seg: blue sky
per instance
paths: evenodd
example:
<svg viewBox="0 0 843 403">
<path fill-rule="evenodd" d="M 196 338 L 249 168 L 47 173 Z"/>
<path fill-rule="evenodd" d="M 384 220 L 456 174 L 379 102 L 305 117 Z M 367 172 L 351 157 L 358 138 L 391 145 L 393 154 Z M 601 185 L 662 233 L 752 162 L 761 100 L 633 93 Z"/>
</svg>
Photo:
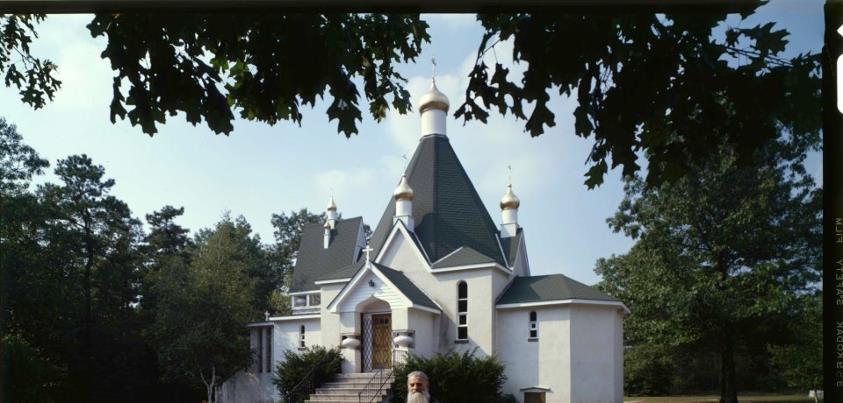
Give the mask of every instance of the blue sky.
<svg viewBox="0 0 843 403">
<path fill-rule="evenodd" d="M 225 211 L 245 216 L 265 242 L 272 242 L 271 214 L 306 208 L 322 212 L 332 191 L 343 217 L 361 216 L 374 227 L 403 169 L 402 154 L 411 155 L 419 138 L 418 112 L 403 116 L 393 112 L 380 124 L 365 115 L 357 136 L 347 139 L 336 132 L 336 125 L 327 121 L 324 102 L 305 112 L 301 126 L 285 122 L 274 126 L 237 119 L 231 136 L 215 135 L 203 125 L 193 127 L 180 116 L 171 117 L 152 139 L 127 122 L 110 123 L 108 113 L 113 72 L 99 54 L 106 44 L 102 38 L 92 39 L 85 26 L 92 17 L 85 15 L 50 16 L 39 28 L 40 38 L 32 45 L 35 55 L 56 61 L 63 86 L 54 101 L 36 112 L 19 101 L 16 91 L 0 86 L 0 115 L 17 126 L 25 141 L 52 163 L 71 154 L 86 153 L 116 181 L 113 193 L 128 204 L 138 218 L 167 204 L 185 207 L 185 215 L 177 222 L 193 231 L 215 224 Z M 523 122 L 493 114 L 487 124 L 463 122 L 448 118 L 448 136 L 493 219 L 500 223 L 499 200 L 505 189 L 508 165 L 512 166 L 513 189 L 522 201 L 518 221 L 524 227 L 533 274 L 561 273 L 591 285 L 600 279 L 592 272 L 596 258 L 625 253 L 633 243 L 621 234 L 613 234 L 604 221 L 613 214 L 623 195 L 618 169 L 609 172 L 602 187 L 588 191 L 583 184 L 591 141 L 573 135 L 573 101 L 554 95 L 550 104 L 558 124 L 536 139 L 523 131 Z M 426 15 L 431 41 L 415 64 L 400 65 L 399 72 L 410 80 L 407 85 L 415 101 L 428 89 L 432 56 L 437 60 L 437 86 L 450 97 L 452 111 L 458 107 L 482 32 L 473 15 Z M 746 21 L 731 17 L 726 23 L 748 27 L 764 21 L 774 21 L 791 32 L 788 54 L 821 50 L 823 29 L 822 1 L 778 1 L 764 7 L 760 14 Z M 491 62 L 511 63 L 511 43 L 501 43 L 485 57 Z M 811 155 L 807 168 L 822 182 L 821 154 Z M 511 74 L 520 74 L 525 66 L 515 66 Z"/>
</svg>

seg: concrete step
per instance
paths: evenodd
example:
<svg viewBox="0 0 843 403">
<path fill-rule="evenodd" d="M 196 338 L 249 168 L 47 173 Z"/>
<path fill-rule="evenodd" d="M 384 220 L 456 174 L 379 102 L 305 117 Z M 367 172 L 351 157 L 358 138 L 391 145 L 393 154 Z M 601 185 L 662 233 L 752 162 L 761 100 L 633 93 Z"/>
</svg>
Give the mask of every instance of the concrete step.
<svg viewBox="0 0 843 403">
<path fill-rule="evenodd" d="M 362 401 L 364 403 L 369 403 L 371 400 L 371 396 L 365 396 L 362 400 L 358 398 L 358 395 L 354 395 L 340 396 L 312 396 L 308 398 L 305 402 L 332 403 L 358 403 Z M 375 398 L 373 402 L 381 402 L 385 395 L 381 395 Z"/>
<path fill-rule="evenodd" d="M 370 401 L 381 402 L 390 389 L 394 378 L 390 377 L 370 383 L 373 377 L 380 375 L 380 373 L 346 373 L 344 374 L 338 374 L 334 380 L 323 384 L 310 395 L 306 402 L 323 403 L 351 403 L 360 402 L 369 403 Z M 366 386 L 373 387 L 378 387 L 382 381 L 386 382 L 383 389 L 378 394 L 376 390 L 365 390 Z"/>
<path fill-rule="evenodd" d="M 357 388 L 346 388 L 324 389 L 319 388 L 313 393 L 316 395 L 335 395 L 352 394 L 356 394 L 365 390 Z M 363 394 L 374 394 L 377 390 L 369 390 Z"/>
<path fill-rule="evenodd" d="M 365 372 L 361 373 L 344 373 L 336 374 L 336 379 L 359 379 L 357 378 L 369 379 L 374 376 L 378 374 L 378 372 Z M 387 373 L 390 370 L 386 370 Z"/>
<path fill-rule="evenodd" d="M 369 385 L 369 380 L 357 380 L 353 381 L 335 381 L 323 383 L 319 388 L 327 388 L 331 389 L 336 388 L 363 388 Z M 391 384 L 394 380 L 394 378 L 388 378 L 384 380 L 387 384 Z M 381 382 L 377 380 L 373 384 Z"/>
</svg>

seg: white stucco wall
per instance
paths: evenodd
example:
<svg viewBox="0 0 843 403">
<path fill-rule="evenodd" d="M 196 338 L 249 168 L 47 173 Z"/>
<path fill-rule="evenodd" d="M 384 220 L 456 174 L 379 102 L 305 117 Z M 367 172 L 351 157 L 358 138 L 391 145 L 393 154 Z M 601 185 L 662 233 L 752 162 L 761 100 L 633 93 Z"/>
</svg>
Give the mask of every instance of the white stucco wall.
<svg viewBox="0 0 843 403">
<path fill-rule="evenodd" d="M 443 310 L 447 319 L 443 324 L 447 327 L 440 330 L 440 334 L 444 334 L 444 346 L 440 344 L 440 352 L 445 352 L 453 348 L 456 352 L 470 351 L 477 347 L 477 352 L 486 355 L 494 355 L 494 323 L 495 317 L 494 302 L 495 298 L 493 276 L 491 272 L 498 269 L 475 269 L 441 273 L 437 273 L 435 278 L 436 284 L 433 291 L 436 298 Z M 468 287 L 468 307 L 467 311 L 468 337 L 468 343 L 456 343 L 457 331 L 457 289 L 459 281 L 465 281 Z"/>
<path fill-rule="evenodd" d="M 622 311 L 614 307 L 591 305 L 574 305 L 571 309 L 571 340 L 572 347 L 571 366 L 576 370 L 572 372 L 572 403 L 603 402 L 623 402 L 622 386 L 622 346 L 619 342 L 622 335 Z"/>
<path fill-rule="evenodd" d="M 434 326 L 437 330 L 434 351 L 444 353 L 450 350 L 461 351 L 470 351 L 478 347 L 477 353 L 488 355 L 494 354 L 494 331 L 493 326 L 495 318 L 494 300 L 509 280 L 507 274 L 495 268 L 485 268 L 432 273 L 424 261 L 420 259 L 415 244 L 399 232 L 385 250 L 379 263 L 403 272 L 416 286 L 422 290 L 442 308 L 443 313 Z M 468 285 L 468 343 L 455 343 L 457 332 L 457 283 L 464 280 Z"/>
<path fill-rule="evenodd" d="M 565 306 L 542 307 L 498 310 L 496 331 L 497 335 L 497 355 L 506 368 L 507 381 L 504 386 L 504 393 L 512 394 L 519 402 L 523 401 L 523 394 L 519 389 L 533 387 L 541 387 L 551 389 L 546 394 L 546 403 L 570 402 L 571 378 L 569 309 Z M 536 311 L 538 322 L 538 341 L 529 341 L 529 311 Z"/>
<path fill-rule="evenodd" d="M 420 356 L 429 357 L 436 353 L 438 341 L 435 337 L 438 323 L 438 315 L 425 311 L 412 308 L 408 310 L 408 328 L 415 330 L 413 353 Z"/>
<path fill-rule="evenodd" d="M 546 403 L 619 403 L 623 401 L 622 311 L 613 306 L 587 305 L 572 304 L 497 310 L 497 354 L 506 368 L 508 379 L 504 387 L 504 393 L 513 394 L 519 401 L 523 401 L 522 388 L 538 387 L 551 389 L 546 393 Z M 538 322 L 538 341 L 529 341 L 529 311 L 536 311 Z"/>
<path fill-rule="evenodd" d="M 295 351 L 299 351 L 300 326 L 305 325 L 305 346 L 310 347 L 316 345 L 322 345 L 322 336 L 320 319 L 304 319 L 288 320 L 275 323 L 275 333 L 273 339 L 273 354 L 275 363 L 284 361 L 284 352 L 290 350 Z"/>
<path fill-rule="evenodd" d="M 251 371 L 241 371 L 225 382 L 221 389 L 221 403 L 264 403 L 277 401 L 280 397 L 272 381 L 274 370 L 278 363 L 284 361 L 284 353 L 289 350 L 298 351 L 300 336 L 300 326 L 305 325 L 305 338 L 306 346 L 321 343 L 322 338 L 319 318 L 301 318 L 292 320 L 276 321 L 272 322 L 272 349 L 271 353 L 272 359 L 271 372 L 255 372 L 256 368 L 253 364 Z M 250 329 L 250 344 L 253 351 L 258 351 L 257 338 L 255 332 Z"/>
<path fill-rule="evenodd" d="M 387 246 L 378 262 L 388 267 L 401 271 L 408 277 L 412 279 L 411 275 L 426 274 L 430 274 L 426 261 L 420 254 L 414 243 L 410 240 L 400 230 L 393 235 L 395 236 Z"/>
<path fill-rule="evenodd" d="M 321 321 L 320 325 L 322 332 L 322 336 L 321 345 L 330 348 L 337 346 L 340 341 L 341 328 L 339 315 L 328 311 L 327 307 L 330 303 L 338 294 L 346 283 L 336 283 L 334 284 L 321 285 L 321 304 L 320 309 Z"/>
</svg>

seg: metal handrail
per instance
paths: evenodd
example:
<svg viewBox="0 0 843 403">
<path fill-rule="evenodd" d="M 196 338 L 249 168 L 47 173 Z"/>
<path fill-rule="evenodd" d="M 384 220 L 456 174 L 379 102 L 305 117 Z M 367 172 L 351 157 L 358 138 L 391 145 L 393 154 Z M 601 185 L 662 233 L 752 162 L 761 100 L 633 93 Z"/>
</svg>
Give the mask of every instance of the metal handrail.
<svg viewBox="0 0 843 403">
<path fill-rule="evenodd" d="M 404 353 L 406 352 L 393 349 L 392 365 L 388 373 L 384 378 L 383 374 L 385 369 L 378 369 L 377 374 L 371 378 L 360 392 L 358 392 L 358 403 L 363 403 L 363 394 L 368 392 L 370 389 L 374 388 L 369 386 L 377 379 L 379 380 L 378 387 L 368 400 L 368 403 L 374 402 L 376 398 L 380 397 L 383 389 L 389 379 L 393 376 L 397 362 L 396 357 L 398 353 Z"/>
<path fill-rule="evenodd" d="M 305 394 L 308 395 L 315 389 L 315 385 L 313 385 L 312 378 L 315 371 L 329 361 L 331 357 L 330 355 L 326 355 L 312 367 L 300 381 L 285 394 L 286 399 L 286 403 L 292 403 L 292 399 L 294 395 L 303 392 L 298 389 L 304 389 Z"/>
<path fill-rule="evenodd" d="M 358 393 L 358 403 L 363 403 L 363 394 L 367 392 L 372 389 L 372 384 L 376 379 L 380 379 L 383 373 L 384 369 L 380 368 L 381 369 L 377 369 L 376 373 Z M 371 400 L 368 401 L 371 402 Z M 380 386 L 380 381 L 379 384 Z"/>
</svg>

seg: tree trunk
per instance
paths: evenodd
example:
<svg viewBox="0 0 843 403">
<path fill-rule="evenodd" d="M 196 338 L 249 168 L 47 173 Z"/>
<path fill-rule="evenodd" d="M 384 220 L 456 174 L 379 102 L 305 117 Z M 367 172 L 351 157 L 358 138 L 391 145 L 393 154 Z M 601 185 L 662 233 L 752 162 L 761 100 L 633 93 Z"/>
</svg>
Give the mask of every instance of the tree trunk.
<svg viewBox="0 0 843 403">
<path fill-rule="evenodd" d="M 214 396 L 215 398 L 215 382 L 216 378 L 215 369 L 215 365 L 212 365 L 212 372 L 210 382 L 205 379 L 203 370 L 200 367 L 199 373 L 202 380 L 206 388 L 207 398 L 207 403 L 215 403 Z"/>
<path fill-rule="evenodd" d="M 730 331 L 727 329 L 724 330 L 723 339 L 721 347 L 721 365 L 720 388 L 720 403 L 738 403 L 736 383 L 736 379 L 734 357 L 734 349 L 732 337 Z"/>
<path fill-rule="evenodd" d="M 94 365 L 92 356 L 93 352 L 92 329 L 93 325 L 92 304 L 92 293 L 93 283 L 92 274 L 95 254 L 93 242 L 93 234 L 87 214 L 83 212 L 83 228 L 85 235 L 84 243 L 85 247 L 86 259 L 85 265 L 83 271 L 83 287 L 84 309 L 82 321 L 82 328 L 80 334 L 81 340 L 80 347 L 82 358 L 82 366 L 84 369 L 84 398 L 90 399 L 95 388 L 92 372 Z"/>
</svg>

